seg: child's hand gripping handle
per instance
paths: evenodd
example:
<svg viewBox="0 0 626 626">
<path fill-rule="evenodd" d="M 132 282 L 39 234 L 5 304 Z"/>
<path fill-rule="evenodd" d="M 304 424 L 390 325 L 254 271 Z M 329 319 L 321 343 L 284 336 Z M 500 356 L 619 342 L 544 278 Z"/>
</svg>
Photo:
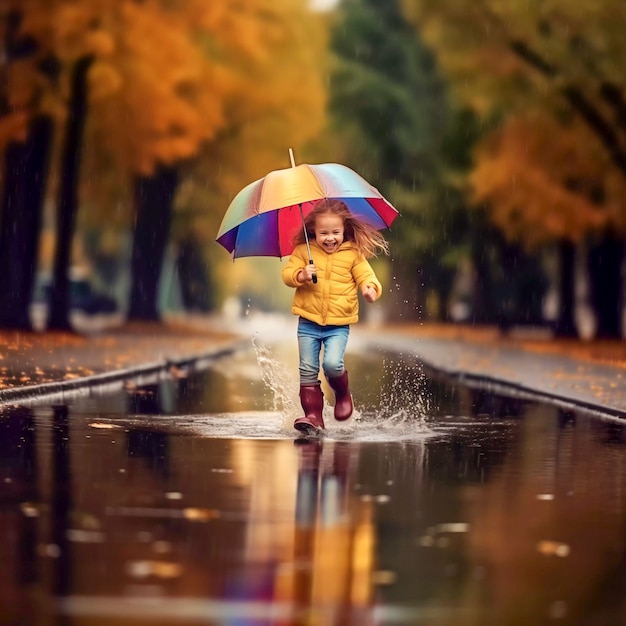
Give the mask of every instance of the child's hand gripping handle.
<svg viewBox="0 0 626 626">
<path fill-rule="evenodd" d="M 312 276 L 312 281 L 315 285 L 317 282 L 317 276 L 318 275 L 314 274 Z M 309 262 L 312 266 L 313 262 L 314 264 L 313 259 L 310 259 Z"/>
</svg>

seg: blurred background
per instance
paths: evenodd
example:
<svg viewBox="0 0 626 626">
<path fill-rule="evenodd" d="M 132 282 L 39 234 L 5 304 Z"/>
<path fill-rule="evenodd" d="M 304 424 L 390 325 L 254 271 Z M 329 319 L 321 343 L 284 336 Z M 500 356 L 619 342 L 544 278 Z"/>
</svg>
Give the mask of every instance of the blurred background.
<svg viewBox="0 0 626 626">
<path fill-rule="evenodd" d="M 244 315 L 247 310 L 288 312 L 292 293 L 280 281 L 281 260 L 273 258 L 233 259 L 214 241 L 221 219 L 236 191 L 272 170 L 289 167 L 288 148 L 293 148 L 297 163 L 341 162 L 353 168 L 380 190 L 403 215 L 386 234 L 393 254 L 373 262 L 385 285 L 386 297 L 363 313 L 393 323 L 441 322 L 539 328 L 560 337 L 620 338 L 624 336 L 623 270 L 626 204 L 626 5 L 610 0 L 520 2 L 511 0 L 180 0 L 8 0 L 1 5 L 2 43 L 0 86 L 1 213 L 0 218 L 0 328 L 72 330 L 75 311 L 85 316 L 109 315 L 125 321 L 157 321 L 172 313 Z"/>
</svg>

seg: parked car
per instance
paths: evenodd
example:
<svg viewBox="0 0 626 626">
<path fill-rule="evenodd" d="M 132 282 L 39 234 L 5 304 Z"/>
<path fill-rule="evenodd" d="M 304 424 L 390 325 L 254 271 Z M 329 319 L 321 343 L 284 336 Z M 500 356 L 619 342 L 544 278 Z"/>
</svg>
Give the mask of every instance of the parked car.
<svg viewBox="0 0 626 626">
<path fill-rule="evenodd" d="M 89 280 L 87 276 L 75 275 L 78 273 L 73 272 L 74 275 L 70 276 L 70 309 L 79 311 L 91 315 L 117 312 L 118 308 L 117 301 L 106 294 L 96 291 Z M 34 296 L 33 303 L 49 305 L 51 293 L 51 278 L 47 277 L 40 278 L 36 287 Z"/>
</svg>

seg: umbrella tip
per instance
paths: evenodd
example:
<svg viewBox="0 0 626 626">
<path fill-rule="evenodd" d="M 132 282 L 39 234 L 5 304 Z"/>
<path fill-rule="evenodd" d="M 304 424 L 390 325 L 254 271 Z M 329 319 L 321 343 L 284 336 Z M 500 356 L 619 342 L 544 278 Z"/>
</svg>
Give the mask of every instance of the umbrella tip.
<svg viewBox="0 0 626 626">
<path fill-rule="evenodd" d="M 291 163 L 291 167 L 295 167 L 295 161 L 294 157 L 293 150 L 292 148 L 289 148 L 289 155 Z"/>
</svg>

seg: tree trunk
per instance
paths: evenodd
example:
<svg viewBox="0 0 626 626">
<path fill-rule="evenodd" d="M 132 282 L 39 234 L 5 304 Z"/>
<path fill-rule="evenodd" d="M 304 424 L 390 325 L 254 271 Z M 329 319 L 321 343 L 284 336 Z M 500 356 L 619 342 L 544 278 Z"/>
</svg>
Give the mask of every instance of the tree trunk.
<svg viewBox="0 0 626 626">
<path fill-rule="evenodd" d="M 571 243 L 565 240 L 561 240 L 558 244 L 558 250 L 560 270 L 559 291 L 559 310 L 557 319 L 554 325 L 554 332 L 557 337 L 576 337 L 578 333 L 576 327 L 574 314 L 575 300 L 575 246 Z"/>
<path fill-rule="evenodd" d="M 0 274 L 3 278 L 3 285 L 0 291 L 0 327 L 22 330 L 31 330 L 29 307 L 36 275 L 43 200 L 47 178 L 53 128 L 52 120 L 46 116 L 35 116 L 30 119 L 27 138 L 22 142 L 14 141 L 5 148 L 4 157 L 2 212 L 0 223 Z M 11 9 L 4 17 L 4 61 L 5 69 L 18 61 L 29 57 L 37 52 L 37 44 L 33 38 L 21 32 L 22 14 L 19 9 Z M 0 95 L 0 115 L 9 115 L 13 110 L 6 89 Z M 50 79 L 54 79 L 53 63 L 44 72 Z"/>
<path fill-rule="evenodd" d="M 84 124 L 86 120 L 87 110 L 88 73 L 94 57 L 82 57 L 73 67 L 67 123 L 62 156 L 60 188 L 57 214 L 56 243 L 48 325 L 48 329 L 63 330 L 72 330 L 69 318 L 70 302 L 70 291 L 69 272 L 78 205 L 78 189 Z"/>
<path fill-rule="evenodd" d="M 5 151 L 4 184 L 2 203 L 2 218 L 0 226 L 0 274 L 3 278 L 3 287 L 0 291 L 0 327 L 21 330 L 32 330 L 29 314 L 29 308 L 35 283 L 45 187 L 47 180 L 53 130 L 52 120 L 48 117 L 40 116 L 32 120 L 27 140 L 10 144 Z"/>
<path fill-rule="evenodd" d="M 160 166 L 152 176 L 137 176 L 134 185 L 135 220 L 133 235 L 133 244 L 131 260 L 131 280 L 127 320 L 144 321 L 160 321 L 160 314 L 158 308 L 158 289 L 170 231 L 173 209 L 173 202 L 178 182 L 178 171 L 174 168 Z"/>
<path fill-rule="evenodd" d="M 596 338 L 622 339 L 622 267 L 624 256 L 624 241 L 611 236 L 607 236 L 595 246 L 590 247 L 588 258 L 588 266 L 590 281 L 590 300 L 597 317 Z"/>
<path fill-rule="evenodd" d="M 452 292 L 453 282 L 453 276 L 451 272 L 446 280 L 440 282 L 434 287 L 440 304 L 438 312 L 438 321 L 443 322 L 448 322 L 453 321 L 450 312 L 450 300 Z"/>
<path fill-rule="evenodd" d="M 499 242 L 499 260 L 501 269 L 500 282 L 500 304 L 499 308 L 500 324 L 503 329 L 519 325 L 543 325 L 542 303 L 548 285 L 548 281 L 538 256 L 529 255 L 520 245 L 508 242 L 500 237 Z"/>
<path fill-rule="evenodd" d="M 491 245 L 485 245 L 485 230 L 474 230 L 471 242 L 471 255 L 474 272 L 471 318 L 474 324 L 493 324 L 497 318 L 494 283 L 494 279 L 490 261 L 488 255 Z"/>
<path fill-rule="evenodd" d="M 386 305 L 386 315 L 390 321 L 399 322 L 408 322 L 423 319 L 425 312 L 425 305 L 424 290 L 420 280 L 421 272 L 416 263 L 404 260 L 392 259 L 391 264 L 392 283 L 389 287 L 389 299 Z M 383 287 L 386 292 L 386 286 Z"/>
<path fill-rule="evenodd" d="M 177 264 L 178 275 L 180 280 L 181 292 L 183 303 L 186 310 L 194 310 L 206 312 L 214 308 L 213 291 L 209 273 L 206 266 L 199 243 L 191 234 L 180 240 L 178 245 Z"/>
</svg>

